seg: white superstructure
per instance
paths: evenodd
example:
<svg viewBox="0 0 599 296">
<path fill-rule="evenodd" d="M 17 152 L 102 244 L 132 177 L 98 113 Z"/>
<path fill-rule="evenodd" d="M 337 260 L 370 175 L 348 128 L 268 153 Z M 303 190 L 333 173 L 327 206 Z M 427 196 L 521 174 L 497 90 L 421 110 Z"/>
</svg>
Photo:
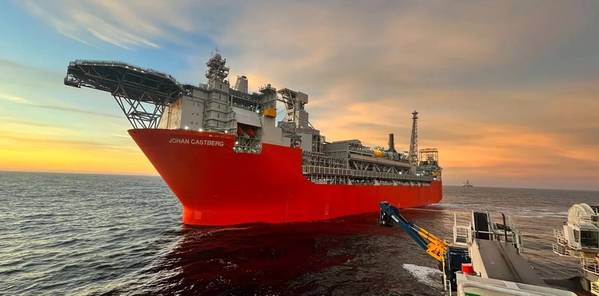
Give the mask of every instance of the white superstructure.
<svg viewBox="0 0 599 296">
<path fill-rule="evenodd" d="M 314 183 L 428 186 L 441 178 L 441 169 L 438 165 L 437 149 L 424 149 L 421 153 L 426 152 L 426 158 L 419 159 L 417 145 L 416 112 L 413 113 L 413 128 L 410 146 L 410 159 L 407 153 L 397 151 L 391 138 L 389 148 L 364 146 L 360 140 L 326 142 L 325 138 L 310 122 L 306 107 L 310 99 L 306 93 L 288 88 L 276 89 L 269 84 L 260 88 L 257 92 L 250 92 L 248 78 L 243 75 L 238 76 L 232 88 L 227 78 L 230 72 L 225 60 L 218 52 L 207 61 L 206 82 L 195 85 L 179 83 L 170 75 L 149 69 L 145 69 L 120 62 L 79 60 L 70 63 L 64 83 L 74 87 L 83 86 L 110 92 L 134 128 L 180 129 L 208 133 L 223 133 L 235 136 L 234 151 L 238 153 L 262 153 L 264 144 L 298 148 L 303 153 L 302 173 Z M 277 118 L 277 102 L 283 105 L 284 112 Z"/>
</svg>

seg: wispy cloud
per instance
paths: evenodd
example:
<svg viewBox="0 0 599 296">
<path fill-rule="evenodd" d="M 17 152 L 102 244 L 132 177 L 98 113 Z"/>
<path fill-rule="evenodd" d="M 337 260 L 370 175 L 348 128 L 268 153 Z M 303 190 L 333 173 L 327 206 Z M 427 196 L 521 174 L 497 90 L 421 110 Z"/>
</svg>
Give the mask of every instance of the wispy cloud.
<svg viewBox="0 0 599 296">
<path fill-rule="evenodd" d="M 0 93 L 0 99 L 8 101 L 13 103 L 26 104 L 30 104 L 30 101 L 22 97 L 13 95 Z"/>
<path fill-rule="evenodd" d="M 467 177 L 481 183 L 501 182 L 514 184 L 531 180 L 540 184 L 550 184 L 566 177 L 574 184 L 591 184 L 599 178 L 599 156 L 592 151 L 599 151 L 597 111 L 599 106 L 599 19 L 596 14 L 599 4 L 592 1 L 549 2 L 545 1 L 426 1 L 370 1 L 366 3 L 339 1 L 315 2 L 203 2 L 107 1 L 81 1 L 23 2 L 23 7 L 67 37 L 90 44 L 110 44 L 124 49 L 155 48 L 174 38 L 190 40 L 200 34 L 215 43 L 226 56 L 234 73 L 248 74 L 251 86 L 256 87 L 271 81 L 275 87 L 288 87 L 310 93 L 311 120 L 329 139 L 360 138 L 369 144 L 384 144 L 386 132 L 395 132 L 405 146 L 409 137 L 409 114 L 414 108 L 422 112 L 420 129 L 422 146 L 439 146 L 447 180 L 456 183 Z M 190 63 L 190 77 L 203 77 L 207 52 L 181 58 Z M 70 112 L 91 112 L 77 108 L 56 106 L 37 106 Z"/>
<path fill-rule="evenodd" d="M 90 102 L 85 100 L 70 101 L 65 98 L 72 97 L 70 93 L 71 89 L 63 85 L 63 80 L 64 74 L 60 72 L 54 72 L 32 66 L 10 61 L 0 58 L 0 104 L 10 104 L 19 105 L 28 108 L 35 108 L 53 111 L 112 118 L 123 118 L 117 113 L 113 114 L 89 109 Z M 88 104 L 77 104 L 83 102 Z"/>
<path fill-rule="evenodd" d="M 47 144 L 61 145 L 71 147 L 76 147 L 80 149 L 87 149 L 91 148 L 117 151 L 121 151 L 128 150 L 135 151 L 133 147 L 121 145 L 117 145 L 95 141 L 77 140 L 72 140 L 52 138 L 47 138 L 42 141 Z M 19 135 L 11 134 L 7 134 L 3 133 L 2 137 L 6 140 L 11 140 L 23 144 L 30 146 L 39 143 L 40 139 L 36 137 L 27 137 Z"/>
<path fill-rule="evenodd" d="M 11 103 L 18 104 L 29 107 L 46 109 L 48 110 L 64 112 L 76 113 L 80 114 L 96 116 L 114 118 L 120 118 L 123 116 L 118 116 L 114 114 L 111 114 L 82 109 L 74 107 L 61 105 L 43 104 L 25 98 L 20 96 L 0 93 L 0 99 L 7 101 Z"/>
<path fill-rule="evenodd" d="M 118 116 L 118 115 L 99 112 L 82 109 L 73 107 L 60 106 L 56 105 L 34 104 L 26 104 L 29 106 L 33 107 L 46 109 L 50 110 L 66 112 L 75 113 L 86 115 L 98 116 L 102 117 L 115 118 L 121 118 L 125 115 L 121 116 Z"/>
<path fill-rule="evenodd" d="M 130 49 L 138 47 L 149 47 L 156 48 L 160 45 L 153 40 L 170 39 L 174 36 L 172 30 L 187 32 L 193 29 L 192 17 L 191 19 L 185 9 L 195 4 L 191 1 L 178 1 L 174 3 L 167 2 L 133 1 L 56 1 L 50 2 L 25 0 L 21 2 L 24 8 L 33 15 L 38 17 L 53 27 L 64 36 L 86 44 L 91 44 L 98 40 L 126 49 Z"/>
</svg>

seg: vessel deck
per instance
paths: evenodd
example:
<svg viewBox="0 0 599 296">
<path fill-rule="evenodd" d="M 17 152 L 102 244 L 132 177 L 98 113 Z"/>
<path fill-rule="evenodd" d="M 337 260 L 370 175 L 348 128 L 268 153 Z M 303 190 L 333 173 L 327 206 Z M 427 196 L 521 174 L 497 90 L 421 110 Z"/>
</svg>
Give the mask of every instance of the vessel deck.
<svg viewBox="0 0 599 296">
<path fill-rule="evenodd" d="M 545 286 L 545 282 L 540 278 L 529 263 L 524 257 L 517 253 L 516 249 L 510 244 L 506 244 L 503 242 L 487 240 L 477 239 L 476 242 L 478 246 L 481 259 L 488 276 L 490 278 L 527 284 Z"/>
</svg>

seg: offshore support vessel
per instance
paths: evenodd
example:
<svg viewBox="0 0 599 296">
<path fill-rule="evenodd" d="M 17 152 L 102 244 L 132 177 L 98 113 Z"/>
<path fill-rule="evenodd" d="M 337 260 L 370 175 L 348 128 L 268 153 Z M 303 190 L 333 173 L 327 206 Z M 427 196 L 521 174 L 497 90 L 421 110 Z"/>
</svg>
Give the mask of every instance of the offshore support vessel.
<svg viewBox="0 0 599 296">
<path fill-rule="evenodd" d="M 269 84 L 252 93 L 248 92 L 248 81 L 246 76 L 238 76 L 235 85 L 231 88 L 227 78 L 229 70 L 223 57 L 216 52 L 207 63 L 207 84 L 190 85 L 178 83 L 172 76 L 154 70 L 141 68 L 119 62 L 79 60 L 69 63 L 64 83 L 69 86 L 91 88 L 111 93 L 133 127 L 128 132 L 182 204 L 183 212 L 183 223 L 193 225 L 226 225 L 259 222 L 276 223 L 321 220 L 361 213 L 378 211 L 377 204 L 382 199 L 400 207 L 417 207 L 439 202 L 442 197 L 441 169 L 438 165 L 437 149 L 417 149 L 417 112 L 413 113 L 412 134 L 409 152 L 395 151 L 393 134 L 389 136 L 388 149 L 366 147 L 358 140 L 327 142 L 324 136 L 310 124 L 305 106 L 308 102 L 308 94 L 286 88 L 277 90 Z M 277 102 L 284 106 L 285 112 L 277 125 Z"/>
<path fill-rule="evenodd" d="M 501 212 L 501 222 L 497 223 L 498 218 L 485 211 L 472 211 L 470 217 L 470 223 L 458 225 L 457 213 L 454 212 L 453 241 L 449 243 L 410 221 L 401 215 L 400 210 L 386 202 L 381 202 L 379 224 L 386 226 L 397 224 L 429 255 L 439 262 L 439 267 L 443 274 L 443 284 L 446 295 L 471 296 L 477 295 L 494 296 L 516 295 L 521 296 L 575 296 L 575 293 L 568 291 L 571 287 L 568 280 L 543 280 L 530 264 L 526 256 L 522 254 L 522 237 L 520 232 L 511 222 L 510 217 Z"/>
</svg>

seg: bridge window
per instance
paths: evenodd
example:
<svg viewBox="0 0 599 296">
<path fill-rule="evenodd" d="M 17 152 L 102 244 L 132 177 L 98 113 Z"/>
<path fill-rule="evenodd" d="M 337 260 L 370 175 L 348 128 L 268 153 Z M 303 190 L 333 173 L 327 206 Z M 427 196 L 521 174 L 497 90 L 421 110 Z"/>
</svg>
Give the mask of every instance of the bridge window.
<svg viewBox="0 0 599 296">
<path fill-rule="evenodd" d="M 582 231 L 580 232 L 581 238 L 581 247 L 586 248 L 599 248 L 599 232 L 591 231 Z"/>
</svg>

